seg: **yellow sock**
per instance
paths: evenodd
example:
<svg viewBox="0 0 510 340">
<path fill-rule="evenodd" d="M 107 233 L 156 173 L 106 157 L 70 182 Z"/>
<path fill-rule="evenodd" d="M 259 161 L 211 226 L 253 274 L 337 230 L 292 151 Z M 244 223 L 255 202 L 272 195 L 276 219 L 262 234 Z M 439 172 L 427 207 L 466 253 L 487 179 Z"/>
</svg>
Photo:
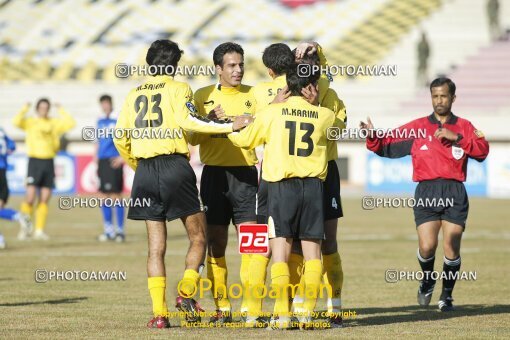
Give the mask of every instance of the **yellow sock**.
<svg viewBox="0 0 510 340">
<path fill-rule="evenodd" d="M 35 229 L 38 230 L 43 230 L 46 224 L 47 217 L 48 213 L 48 208 L 47 204 L 43 203 L 39 203 L 36 209 L 35 216 L 36 219 L 35 224 Z"/>
<path fill-rule="evenodd" d="M 240 275 L 241 284 L 244 292 L 247 288 L 249 283 L 250 263 L 251 259 L 251 255 L 249 254 L 242 254 L 241 256 Z M 248 296 L 247 294 L 243 294 L 242 298 L 241 307 L 241 313 L 246 312 L 248 309 Z"/>
<path fill-rule="evenodd" d="M 20 207 L 20 211 L 24 214 L 31 216 L 33 211 L 33 207 L 27 203 L 25 202 L 23 202 Z"/>
<path fill-rule="evenodd" d="M 290 276 L 290 283 L 293 287 L 299 284 L 302 276 L 303 264 L 304 264 L 303 257 L 303 256 L 299 254 L 291 253 L 289 259 L 288 263 Z M 292 298 L 295 296 L 291 296 Z"/>
<path fill-rule="evenodd" d="M 195 294 L 198 286 L 198 282 L 200 277 L 200 274 L 196 271 L 192 269 L 186 269 L 180 284 L 178 288 L 180 289 L 179 294 L 184 297 L 193 297 Z"/>
<path fill-rule="evenodd" d="M 328 313 L 337 313 L 341 311 L 341 294 L 343 283 L 343 272 L 341 259 L 340 254 L 338 252 L 328 255 L 323 255 L 323 264 L 325 272 L 323 276 L 323 280 L 326 285 L 330 285 L 332 294 L 332 296 L 328 296 L 327 305 L 328 309 Z"/>
<path fill-rule="evenodd" d="M 272 278 L 271 290 L 279 292 L 279 296 L 275 297 L 274 314 L 277 316 L 287 316 L 289 315 L 288 284 L 289 286 L 290 277 L 288 264 L 284 262 L 279 262 L 273 264 L 271 268 L 271 280 Z"/>
<path fill-rule="evenodd" d="M 166 303 L 165 293 L 166 287 L 166 277 L 148 277 L 148 287 L 152 301 L 153 311 L 154 316 L 168 316 L 168 311 Z"/>
<path fill-rule="evenodd" d="M 208 279 L 212 282 L 212 290 L 216 307 L 216 309 L 224 311 L 230 311 L 231 307 L 230 302 L 227 295 L 228 290 L 227 287 L 227 278 L 228 272 L 225 257 L 216 258 L 208 256 L 207 259 L 207 275 Z"/>
<path fill-rule="evenodd" d="M 248 289 L 251 290 L 243 295 L 248 297 L 247 306 L 248 315 L 256 317 L 260 316 L 262 313 L 262 299 L 257 297 L 262 296 L 263 292 L 263 288 L 262 288 L 265 284 L 267 267 L 270 259 L 258 254 L 253 254 L 250 261 L 249 278 L 249 284 Z"/>
<path fill-rule="evenodd" d="M 304 273 L 303 275 L 305 283 L 304 298 L 303 308 L 305 313 L 311 314 L 314 310 L 319 292 L 322 274 L 322 264 L 320 259 L 313 259 L 305 262 Z"/>
</svg>

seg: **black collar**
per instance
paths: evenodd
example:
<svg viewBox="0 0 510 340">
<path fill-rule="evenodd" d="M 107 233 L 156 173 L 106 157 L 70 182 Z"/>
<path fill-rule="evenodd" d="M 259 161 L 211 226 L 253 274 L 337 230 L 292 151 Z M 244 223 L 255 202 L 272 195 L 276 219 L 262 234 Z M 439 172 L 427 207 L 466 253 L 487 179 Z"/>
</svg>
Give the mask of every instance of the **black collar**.
<svg viewBox="0 0 510 340">
<path fill-rule="evenodd" d="M 451 112 L 450 116 L 446 122 L 444 123 L 447 124 L 454 125 L 457 123 L 458 119 L 458 117 Z M 434 112 L 432 112 L 432 114 L 428 116 L 428 120 L 433 124 L 441 124 L 441 123 L 435 116 Z"/>
</svg>

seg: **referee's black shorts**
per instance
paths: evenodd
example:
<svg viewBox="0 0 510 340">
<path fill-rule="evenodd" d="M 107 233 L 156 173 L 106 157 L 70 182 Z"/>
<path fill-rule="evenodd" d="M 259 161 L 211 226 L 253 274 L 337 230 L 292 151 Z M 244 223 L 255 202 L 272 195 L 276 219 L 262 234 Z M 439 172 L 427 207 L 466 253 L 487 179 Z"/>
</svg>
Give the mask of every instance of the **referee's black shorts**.
<svg viewBox="0 0 510 340">
<path fill-rule="evenodd" d="M 97 171 L 100 183 L 99 191 L 103 193 L 121 193 L 123 189 L 123 167 L 114 168 L 111 164 L 112 158 L 106 158 L 104 159 L 99 159 L 98 166 L 98 171 Z"/>
<path fill-rule="evenodd" d="M 257 174 L 257 170 L 255 166 L 213 166 L 205 165 L 202 173 L 200 189 L 201 196 L 206 210 L 207 223 L 215 225 L 229 225 L 231 220 L 235 224 L 240 224 L 246 222 L 257 220 L 255 211 L 256 207 L 256 200 L 258 181 Z"/>
<path fill-rule="evenodd" d="M 28 163 L 28 168 L 26 181 L 27 185 L 33 185 L 39 187 L 54 188 L 55 182 L 54 159 L 42 159 L 30 157 Z"/>
<path fill-rule="evenodd" d="M 413 209 L 414 210 L 415 222 L 417 227 L 422 224 L 427 222 L 444 220 L 461 226 L 465 228 L 469 207 L 469 200 L 463 183 L 455 180 L 447 179 L 437 179 L 435 180 L 423 181 L 418 184 L 415 191 L 415 201 Z"/>
<path fill-rule="evenodd" d="M 6 169 L 0 169 L 0 200 L 4 202 L 4 204 L 6 204 L 8 200 L 9 196 L 9 192 L 7 180 L 6 175 Z"/>
<path fill-rule="evenodd" d="M 137 168 L 135 174 L 131 196 L 132 202 L 150 202 L 150 206 L 139 204 L 133 204 L 133 206 L 129 207 L 128 218 L 134 220 L 168 221 L 187 216 L 203 211 L 203 206 L 201 202 L 196 184 L 196 176 L 186 157 L 178 154 L 164 155 L 146 159 L 139 159 Z"/>
<path fill-rule="evenodd" d="M 324 216 L 323 193 L 323 182 L 317 178 L 292 178 L 276 182 L 268 182 L 268 199 L 267 203 L 268 211 L 269 238 L 281 237 L 299 239 L 324 239 Z"/>
</svg>

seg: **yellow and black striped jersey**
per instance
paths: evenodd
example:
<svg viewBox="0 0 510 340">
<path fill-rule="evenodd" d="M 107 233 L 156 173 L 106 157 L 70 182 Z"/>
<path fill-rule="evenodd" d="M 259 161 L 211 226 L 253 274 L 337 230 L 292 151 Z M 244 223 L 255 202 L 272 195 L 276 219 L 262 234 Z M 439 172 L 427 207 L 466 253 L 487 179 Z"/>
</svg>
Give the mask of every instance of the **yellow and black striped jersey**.
<svg viewBox="0 0 510 340">
<path fill-rule="evenodd" d="M 29 110 L 29 106 L 25 105 L 19 113 L 14 117 L 13 122 L 14 125 L 26 131 L 26 138 L 27 152 L 29 157 L 44 159 L 51 159 L 55 157 L 60 147 L 60 137 L 66 132 L 70 130 L 77 124 L 70 114 L 66 112 L 63 108 L 59 108 L 59 118 L 25 117 Z"/>
<path fill-rule="evenodd" d="M 114 138 L 115 145 L 120 154 L 132 168 L 136 168 L 137 159 L 154 157 L 159 155 L 178 154 L 189 156 L 188 144 L 186 130 L 207 133 L 227 133 L 232 132 L 232 123 L 215 122 L 205 119 L 197 114 L 193 101 L 193 94 L 188 84 L 176 81 L 171 76 L 160 75 L 154 77 L 145 83 L 131 90 L 126 99 L 117 121 L 116 129 L 130 132 L 121 134 L 116 131 Z"/>
<path fill-rule="evenodd" d="M 196 91 L 194 96 L 195 104 L 200 115 L 205 116 L 218 105 L 221 105 L 227 116 L 232 117 L 246 114 L 253 115 L 257 108 L 251 86 L 241 85 L 234 87 L 225 87 L 217 84 L 205 87 Z M 234 146 L 227 136 L 227 134 L 211 134 L 207 135 L 198 133 L 192 133 L 189 139 L 190 144 L 195 145 L 199 144 L 200 156 L 201 162 L 207 165 L 222 166 L 250 166 L 256 164 L 258 161 L 254 150 L 247 150 Z"/>
<path fill-rule="evenodd" d="M 230 134 L 229 137 L 235 145 L 251 150 L 259 145 L 265 144 L 262 174 L 263 179 L 269 182 L 275 182 L 287 178 L 296 178 L 316 177 L 324 180 L 327 174 L 327 128 L 332 126 L 345 127 L 344 123 L 330 109 L 309 104 L 302 97 L 292 96 L 285 102 L 271 105 L 257 114 L 254 122 L 239 133 Z"/>
</svg>

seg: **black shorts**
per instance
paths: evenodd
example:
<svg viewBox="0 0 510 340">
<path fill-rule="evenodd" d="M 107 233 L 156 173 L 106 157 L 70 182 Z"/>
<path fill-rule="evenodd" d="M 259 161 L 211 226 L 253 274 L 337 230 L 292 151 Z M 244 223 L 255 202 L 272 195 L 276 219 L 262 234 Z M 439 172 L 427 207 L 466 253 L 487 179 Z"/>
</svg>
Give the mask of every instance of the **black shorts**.
<svg viewBox="0 0 510 340">
<path fill-rule="evenodd" d="M 328 161 L 328 173 L 324 183 L 324 195 L 323 199 L 324 205 L 324 220 L 326 221 L 343 217 L 343 212 L 340 194 L 340 178 L 337 164 L 334 160 Z M 257 194 L 257 223 L 267 223 L 267 182 L 261 178 Z"/>
<path fill-rule="evenodd" d="M 443 220 L 465 227 L 469 208 L 469 200 L 463 183 L 455 180 L 441 179 L 436 180 L 422 181 L 417 185 L 415 193 L 415 203 L 413 207 L 416 225 L 417 227 L 425 222 Z"/>
<path fill-rule="evenodd" d="M 261 178 L 260 179 L 256 198 L 256 207 L 257 223 L 266 224 L 267 222 L 267 206 L 268 186 L 268 182 L 267 182 Z"/>
<path fill-rule="evenodd" d="M 280 237 L 299 239 L 324 239 L 324 216 L 323 193 L 323 182 L 317 178 L 292 178 L 276 182 L 268 182 L 268 214 L 269 238 Z"/>
<path fill-rule="evenodd" d="M 0 200 L 4 202 L 6 204 L 8 200 L 9 196 L 9 192 L 7 180 L 6 175 L 6 169 L 0 169 Z"/>
<path fill-rule="evenodd" d="M 30 157 L 28 163 L 28 169 L 26 181 L 27 185 L 33 185 L 37 187 L 41 187 L 54 188 L 55 183 L 54 159 L 42 159 L 34 158 Z"/>
<path fill-rule="evenodd" d="M 100 183 L 99 191 L 103 193 L 121 193 L 123 189 L 123 167 L 121 166 L 118 168 L 113 168 L 111 164 L 111 157 L 106 159 L 99 159 L 98 166 L 98 175 Z"/>
<path fill-rule="evenodd" d="M 328 161 L 328 169 L 327 176 L 324 183 L 324 196 L 323 200 L 324 204 L 324 211 L 325 221 L 326 221 L 343 217 L 343 213 L 340 194 L 340 178 L 337 164 L 334 160 Z"/>
<path fill-rule="evenodd" d="M 206 208 L 207 223 L 217 225 L 229 225 L 231 220 L 235 224 L 257 220 L 255 211 L 256 207 L 257 181 L 257 170 L 255 166 L 211 166 L 205 165 L 202 173 L 200 189 L 202 199 Z"/>
<path fill-rule="evenodd" d="M 135 174 L 131 195 L 133 206 L 129 207 L 128 218 L 134 220 L 170 221 L 181 217 L 188 216 L 203 211 L 203 206 L 201 202 L 196 184 L 196 176 L 186 157 L 182 155 L 163 155 L 147 159 L 140 159 Z M 144 201 L 150 200 L 150 206 L 144 205 Z"/>
</svg>

